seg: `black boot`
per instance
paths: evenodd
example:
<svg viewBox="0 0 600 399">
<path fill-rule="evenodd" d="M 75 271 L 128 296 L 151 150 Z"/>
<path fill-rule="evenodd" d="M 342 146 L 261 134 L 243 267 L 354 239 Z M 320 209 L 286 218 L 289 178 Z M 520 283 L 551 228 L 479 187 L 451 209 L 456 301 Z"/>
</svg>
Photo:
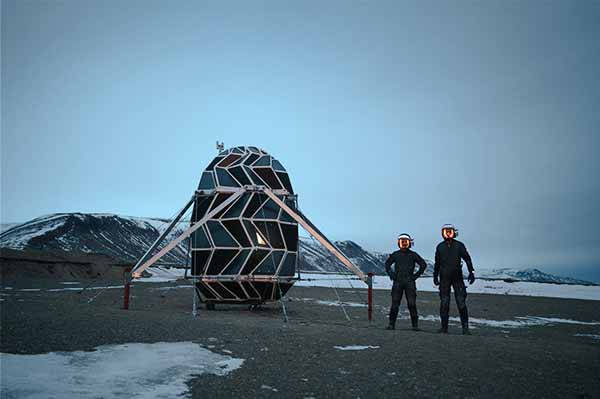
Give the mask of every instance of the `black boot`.
<svg viewBox="0 0 600 399">
<path fill-rule="evenodd" d="M 448 318 L 442 318 L 441 321 L 441 327 L 438 331 L 438 333 L 448 334 Z"/>
<path fill-rule="evenodd" d="M 459 311 L 460 315 L 461 322 L 462 328 L 462 334 L 465 335 L 471 335 L 470 330 L 469 332 L 468 313 L 467 308 L 465 308 Z"/>
<path fill-rule="evenodd" d="M 389 324 L 387 328 L 386 326 L 386 330 L 395 330 L 395 326 L 398 314 L 398 307 L 395 307 L 393 305 L 388 316 L 389 318 Z"/>
<path fill-rule="evenodd" d="M 414 315 L 411 315 L 411 319 L 412 329 L 414 331 L 420 331 L 420 329 L 418 327 L 418 316 Z"/>
</svg>

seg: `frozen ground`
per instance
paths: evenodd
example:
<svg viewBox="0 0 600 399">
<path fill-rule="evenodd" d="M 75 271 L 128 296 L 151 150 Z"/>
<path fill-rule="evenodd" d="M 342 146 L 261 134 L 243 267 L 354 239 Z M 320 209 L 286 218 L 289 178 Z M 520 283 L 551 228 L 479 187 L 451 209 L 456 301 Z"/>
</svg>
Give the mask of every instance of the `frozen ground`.
<svg viewBox="0 0 600 399">
<path fill-rule="evenodd" d="M 2 398 L 58 398 L 81 397 L 108 398 L 170 398 L 184 394 L 189 389 L 185 382 L 193 376 L 207 373 L 222 376 L 240 367 L 244 360 L 212 352 L 193 342 L 159 342 L 150 344 L 134 343 L 101 346 L 92 351 L 54 352 L 33 355 L 11 354 L 1 353 L 0 357 L 2 361 Z"/>
<path fill-rule="evenodd" d="M 373 291 L 374 309 L 372 322 L 367 321 L 365 289 L 293 286 L 283 302 L 274 302 L 251 311 L 246 306 L 218 304 L 214 312 L 200 307 L 196 317 L 192 316 L 192 290 L 189 280 L 156 284 L 138 283 L 133 285 L 130 311 L 122 310 L 122 289 L 112 289 L 80 292 L 68 289 L 79 286 L 59 284 L 36 291 L 22 291 L 18 288 L 0 290 L 2 373 L 5 397 L 88 397 L 91 391 L 98 397 L 173 397 L 182 393 L 193 398 L 234 397 L 408 397 L 480 398 L 497 397 L 600 398 L 600 318 L 597 301 L 510 295 L 470 295 L 468 300 L 473 336 L 462 336 L 455 305 L 451 306 L 450 335 L 438 335 L 439 296 L 434 292 L 418 292 L 417 301 L 421 332 L 412 331 L 404 301 L 395 331 L 385 330 L 390 302 L 390 290 L 380 289 Z M 283 304 L 289 321 L 284 323 Z M 178 350 L 171 349 L 178 344 L 184 345 Z M 460 368 L 447 366 L 460 363 Z"/>
<path fill-rule="evenodd" d="M 361 345 L 349 345 L 347 346 L 334 346 L 334 348 L 339 350 L 346 351 L 366 350 L 367 349 L 377 349 L 381 348 L 379 346 Z"/>
</svg>

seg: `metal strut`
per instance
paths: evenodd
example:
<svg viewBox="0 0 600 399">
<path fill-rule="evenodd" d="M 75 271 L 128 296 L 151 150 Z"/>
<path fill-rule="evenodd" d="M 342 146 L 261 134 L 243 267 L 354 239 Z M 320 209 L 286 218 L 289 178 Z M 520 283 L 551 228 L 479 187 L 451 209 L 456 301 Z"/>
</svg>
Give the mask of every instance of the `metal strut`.
<svg viewBox="0 0 600 399">
<path fill-rule="evenodd" d="M 137 270 L 140 266 L 160 244 L 164 239 L 171 231 L 187 211 L 194 202 L 196 197 L 194 194 L 192 197 L 180 211 L 170 224 L 167 227 L 159 236 L 142 257 L 138 261 L 132 269 L 131 273 L 132 275 L 137 272 Z M 142 269 L 138 272 L 141 273 Z"/>
<path fill-rule="evenodd" d="M 208 213 L 200 220 L 194 224 L 178 237 L 167 245 L 151 258 L 139 266 L 135 267 L 131 274 L 131 278 L 137 278 L 141 276 L 142 271 L 149 267 L 162 257 L 204 224 L 215 215 L 228 206 L 246 191 L 242 189 L 235 192 L 224 201 Z M 138 264 L 142 263 L 139 260 Z"/>
</svg>

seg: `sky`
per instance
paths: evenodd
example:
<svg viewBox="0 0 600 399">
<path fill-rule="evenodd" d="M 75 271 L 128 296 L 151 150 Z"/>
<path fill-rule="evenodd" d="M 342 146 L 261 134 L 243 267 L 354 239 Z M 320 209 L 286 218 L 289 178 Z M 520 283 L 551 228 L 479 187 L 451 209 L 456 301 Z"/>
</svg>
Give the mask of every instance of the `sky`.
<svg viewBox="0 0 600 399">
<path fill-rule="evenodd" d="M 59 212 L 108 212 L 136 216 L 169 217 L 182 206 L 197 186 L 202 171 L 216 154 L 215 141 L 223 141 L 226 147 L 253 145 L 265 149 L 284 164 L 299 195 L 299 207 L 332 239 L 349 239 L 372 251 L 393 252 L 398 233 L 409 232 L 415 239 L 415 250 L 431 260 L 443 223 L 455 223 L 478 268 L 531 267 L 600 281 L 600 162 L 596 154 L 600 146 L 600 1 L 297 1 L 84 1 L 1 0 L 1 178 L 0 221 L 23 222 L 41 215 Z"/>
</svg>

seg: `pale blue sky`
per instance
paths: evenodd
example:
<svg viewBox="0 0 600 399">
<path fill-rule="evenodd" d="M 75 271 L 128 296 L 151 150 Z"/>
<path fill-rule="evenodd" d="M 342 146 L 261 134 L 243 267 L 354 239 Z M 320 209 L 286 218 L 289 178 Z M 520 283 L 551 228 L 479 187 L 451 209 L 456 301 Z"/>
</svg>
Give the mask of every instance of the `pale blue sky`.
<svg viewBox="0 0 600 399">
<path fill-rule="evenodd" d="M 416 250 L 431 259 L 442 223 L 457 223 L 478 267 L 577 267 L 579 275 L 593 275 L 600 267 L 599 149 L 600 145 L 600 1 L 459 1 L 369 2 L 347 1 L 2 1 L 2 62 L 1 221 L 18 222 L 52 212 L 106 212 L 142 216 L 171 216 L 196 188 L 201 172 L 214 156 L 217 138 L 228 146 L 259 145 L 282 161 L 289 171 L 302 208 L 332 239 L 352 239 L 370 250 L 393 251 L 397 233 L 410 232 L 416 239 Z"/>
</svg>

